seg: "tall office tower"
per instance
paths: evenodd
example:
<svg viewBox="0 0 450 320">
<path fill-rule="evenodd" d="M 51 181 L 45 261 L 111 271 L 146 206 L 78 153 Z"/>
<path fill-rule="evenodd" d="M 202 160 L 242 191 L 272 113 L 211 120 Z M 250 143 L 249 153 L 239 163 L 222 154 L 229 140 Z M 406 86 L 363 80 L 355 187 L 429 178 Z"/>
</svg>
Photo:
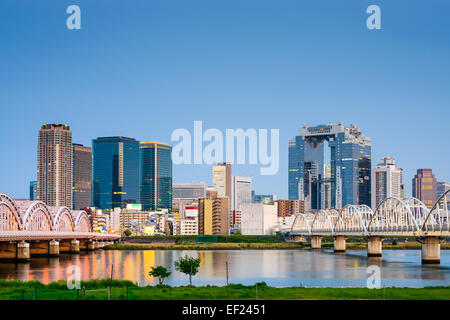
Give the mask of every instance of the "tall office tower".
<svg viewBox="0 0 450 320">
<path fill-rule="evenodd" d="M 435 177 L 433 173 L 432 174 L 432 169 L 418 169 L 417 172 L 412 181 L 412 196 L 422 201 L 428 208 L 432 207 L 436 200 L 437 192 L 437 182 Z"/>
<path fill-rule="evenodd" d="M 80 210 L 91 206 L 92 194 L 92 151 L 91 147 L 84 146 L 80 144 L 73 144 L 73 204 L 72 209 L 76 210 Z"/>
<path fill-rule="evenodd" d="M 395 159 L 391 157 L 383 157 L 378 165 L 372 171 L 372 175 L 371 179 L 372 183 L 372 202 L 371 206 L 374 211 L 381 202 L 386 198 L 391 197 L 402 198 L 402 188 L 403 172 L 402 168 L 398 167 L 395 162 Z"/>
<path fill-rule="evenodd" d="M 68 125 L 58 124 L 43 124 L 39 132 L 38 153 L 38 166 L 37 170 L 38 180 L 39 199 L 50 206 L 63 206 L 72 207 L 72 133 Z"/>
<path fill-rule="evenodd" d="M 172 166 L 171 153 L 172 149 L 167 143 L 153 142 L 140 142 L 140 196 L 142 205 L 144 210 L 172 209 Z"/>
<path fill-rule="evenodd" d="M 232 176 L 232 185 L 231 206 L 231 210 L 240 210 L 240 205 L 244 203 L 252 203 L 252 177 L 246 177 Z"/>
<path fill-rule="evenodd" d="M 348 204 L 363 204 L 370 205 L 371 150 L 371 139 L 362 134 L 359 128 L 354 125 L 346 127 L 341 123 L 335 124 L 321 125 L 314 127 L 303 126 L 296 137 L 289 141 L 289 178 L 288 187 L 290 200 L 305 200 L 305 210 L 314 209 L 320 209 L 322 203 L 321 198 L 324 181 L 324 142 L 327 141 L 330 148 L 330 155 L 331 177 L 329 181 L 331 185 L 331 208 L 341 208 Z"/>
<path fill-rule="evenodd" d="M 229 207 L 230 199 L 227 197 L 218 197 L 213 199 L 212 208 L 212 231 L 213 235 L 229 235 L 230 219 L 230 212 Z"/>
<path fill-rule="evenodd" d="M 437 182 L 437 195 L 436 200 L 438 200 L 440 196 L 446 192 L 446 191 L 450 189 L 450 182 L 442 181 L 441 182 Z"/>
<path fill-rule="evenodd" d="M 231 162 L 225 162 L 223 163 L 219 163 L 213 167 L 213 185 L 218 194 L 219 197 L 229 197 L 231 200 L 231 186 L 232 182 L 231 169 Z"/>
<path fill-rule="evenodd" d="M 38 196 L 37 181 L 30 181 L 29 194 L 29 199 L 32 200 L 38 200 Z"/>
<path fill-rule="evenodd" d="M 329 165 L 324 165 L 324 174 L 322 182 L 321 191 L 321 208 L 323 209 L 327 208 L 331 208 L 331 166 Z"/>
<path fill-rule="evenodd" d="M 172 194 L 173 199 L 189 199 L 193 200 L 194 199 L 205 198 L 206 194 L 206 187 L 205 183 L 201 182 L 199 183 L 173 183 L 172 186 L 173 196 Z"/>
<path fill-rule="evenodd" d="M 103 209 L 112 209 L 116 207 L 124 208 L 127 203 L 139 203 L 140 199 L 139 188 L 139 141 L 134 139 L 120 136 L 114 137 L 100 137 L 92 141 L 93 165 L 93 176 L 92 181 L 93 185 L 92 200 L 93 206 Z"/>
<path fill-rule="evenodd" d="M 209 198 L 201 198 L 200 200 L 199 198 L 198 217 L 198 234 L 203 235 L 212 235 L 213 233 L 212 221 L 213 213 L 213 199 Z"/>
</svg>

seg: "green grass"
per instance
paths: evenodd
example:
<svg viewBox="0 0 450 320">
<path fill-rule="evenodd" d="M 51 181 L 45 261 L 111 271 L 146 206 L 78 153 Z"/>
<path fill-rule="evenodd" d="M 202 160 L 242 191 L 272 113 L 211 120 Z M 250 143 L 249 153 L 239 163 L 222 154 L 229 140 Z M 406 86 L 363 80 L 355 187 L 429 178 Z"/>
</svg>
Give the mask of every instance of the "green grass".
<svg viewBox="0 0 450 320">
<path fill-rule="evenodd" d="M 93 280 L 81 283 L 85 288 L 84 300 L 108 300 L 107 286 L 111 286 L 111 300 L 118 300 L 206 300 L 297 300 L 301 299 L 312 300 L 384 300 L 450 300 L 450 287 L 400 288 L 383 288 L 379 289 L 355 288 L 315 288 L 293 287 L 277 288 L 268 286 L 263 282 L 258 284 L 258 289 L 255 285 L 247 286 L 239 284 L 231 284 L 227 287 L 207 286 L 194 287 L 186 286 L 175 287 L 161 286 L 138 287 L 130 281 L 112 280 Z M 71 290 L 67 289 L 65 281 L 60 281 L 45 285 L 35 281 L 24 282 L 16 281 L 0 281 L 0 300 L 83 300 L 83 290 Z"/>
</svg>

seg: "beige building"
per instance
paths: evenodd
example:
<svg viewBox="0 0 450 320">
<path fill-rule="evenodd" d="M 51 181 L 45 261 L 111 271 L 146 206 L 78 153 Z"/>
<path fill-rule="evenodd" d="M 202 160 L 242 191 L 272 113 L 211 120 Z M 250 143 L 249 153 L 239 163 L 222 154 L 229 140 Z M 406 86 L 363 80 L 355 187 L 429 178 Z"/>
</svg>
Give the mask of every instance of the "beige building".
<svg viewBox="0 0 450 320">
<path fill-rule="evenodd" d="M 227 197 L 220 197 L 213 199 L 212 205 L 213 209 L 212 222 L 213 235 L 229 235 L 229 228 L 230 224 L 229 219 L 229 207 L 230 199 Z"/>
<path fill-rule="evenodd" d="M 179 234 L 182 235 L 198 235 L 198 220 L 196 219 L 184 219 L 179 221 L 180 229 Z"/>
<path fill-rule="evenodd" d="M 212 223 L 213 209 L 213 199 L 205 198 L 200 198 L 199 201 L 198 214 L 199 212 L 198 221 L 198 234 L 203 235 L 212 235 L 213 233 Z"/>
<path fill-rule="evenodd" d="M 38 160 L 37 169 L 38 183 L 39 199 L 44 202 L 49 206 L 65 206 L 72 209 L 72 176 L 73 172 L 72 155 L 72 133 L 68 125 L 58 124 L 44 124 L 39 131 L 38 148 Z"/>
<path fill-rule="evenodd" d="M 241 233 L 244 235 L 269 235 L 274 234 L 279 225 L 277 214 L 277 204 L 272 205 L 258 204 L 253 203 L 251 204 L 241 204 Z"/>
<path fill-rule="evenodd" d="M 232 187 L 231 164 L 229 161 L 224 163 L 219 163 L 213 167 L 213 186 L 217 193 L 217 197 L 229 197 L 231 200 L 232 192 Z"/>
</svg>

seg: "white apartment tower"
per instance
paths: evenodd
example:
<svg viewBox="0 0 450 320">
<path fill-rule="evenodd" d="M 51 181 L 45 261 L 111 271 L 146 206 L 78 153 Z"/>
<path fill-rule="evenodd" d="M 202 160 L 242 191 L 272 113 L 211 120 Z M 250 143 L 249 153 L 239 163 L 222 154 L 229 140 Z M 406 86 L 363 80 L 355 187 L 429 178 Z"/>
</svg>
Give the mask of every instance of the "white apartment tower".
<svg viewBox="0 0 450 320">
<path fill-rule="evenodd" d="M 402 198 L 402 180 L 403 172 L 402 168 L 398 167 L 395 162 L 395 159 L 391 157 L 383 157 L 380 162 L 376 167 L 372 169 L 372 197 L 371 202 L 372 208 L 375 212 L 376 207 L 387 197 L 393 197 Z"/>
<path fill-rule="evenodd" d="M 252 203 L 252 177 L 247 177 L 233 176 L 232 181 L 231 209 L 232 210 L 240 210 L 241 204 L 248 203 Z"/>
</svg>

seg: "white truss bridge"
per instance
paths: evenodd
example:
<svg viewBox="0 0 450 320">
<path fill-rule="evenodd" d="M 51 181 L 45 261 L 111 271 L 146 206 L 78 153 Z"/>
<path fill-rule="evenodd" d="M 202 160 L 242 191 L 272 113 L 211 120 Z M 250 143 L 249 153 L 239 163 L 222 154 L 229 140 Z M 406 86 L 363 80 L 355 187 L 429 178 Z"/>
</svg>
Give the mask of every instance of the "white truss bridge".
<svg viewBox="0 0 450 320">
<path fill-rule="evenodd" d="M 450 234 L 450 221 L 449 217 L 450 205 L 450 190 L 447 190 L 436 202 L 430 210 L 419 200 L 414 198 L 401 199 L 393 197 L 387 198 L 381 202 L 374 211 L 369 207 L 365 205 L 348 205 L 341 209 L 323 209 L 314 214 L 310 213 L 301 214 L 297 215 L 290 230 L 291 235 L 301 235 L 305 236 L 320 235 L 327 235 L 331 236 L 344 235 L 379 236 L 437 236 L 448 237 Z"/>
</svg>

